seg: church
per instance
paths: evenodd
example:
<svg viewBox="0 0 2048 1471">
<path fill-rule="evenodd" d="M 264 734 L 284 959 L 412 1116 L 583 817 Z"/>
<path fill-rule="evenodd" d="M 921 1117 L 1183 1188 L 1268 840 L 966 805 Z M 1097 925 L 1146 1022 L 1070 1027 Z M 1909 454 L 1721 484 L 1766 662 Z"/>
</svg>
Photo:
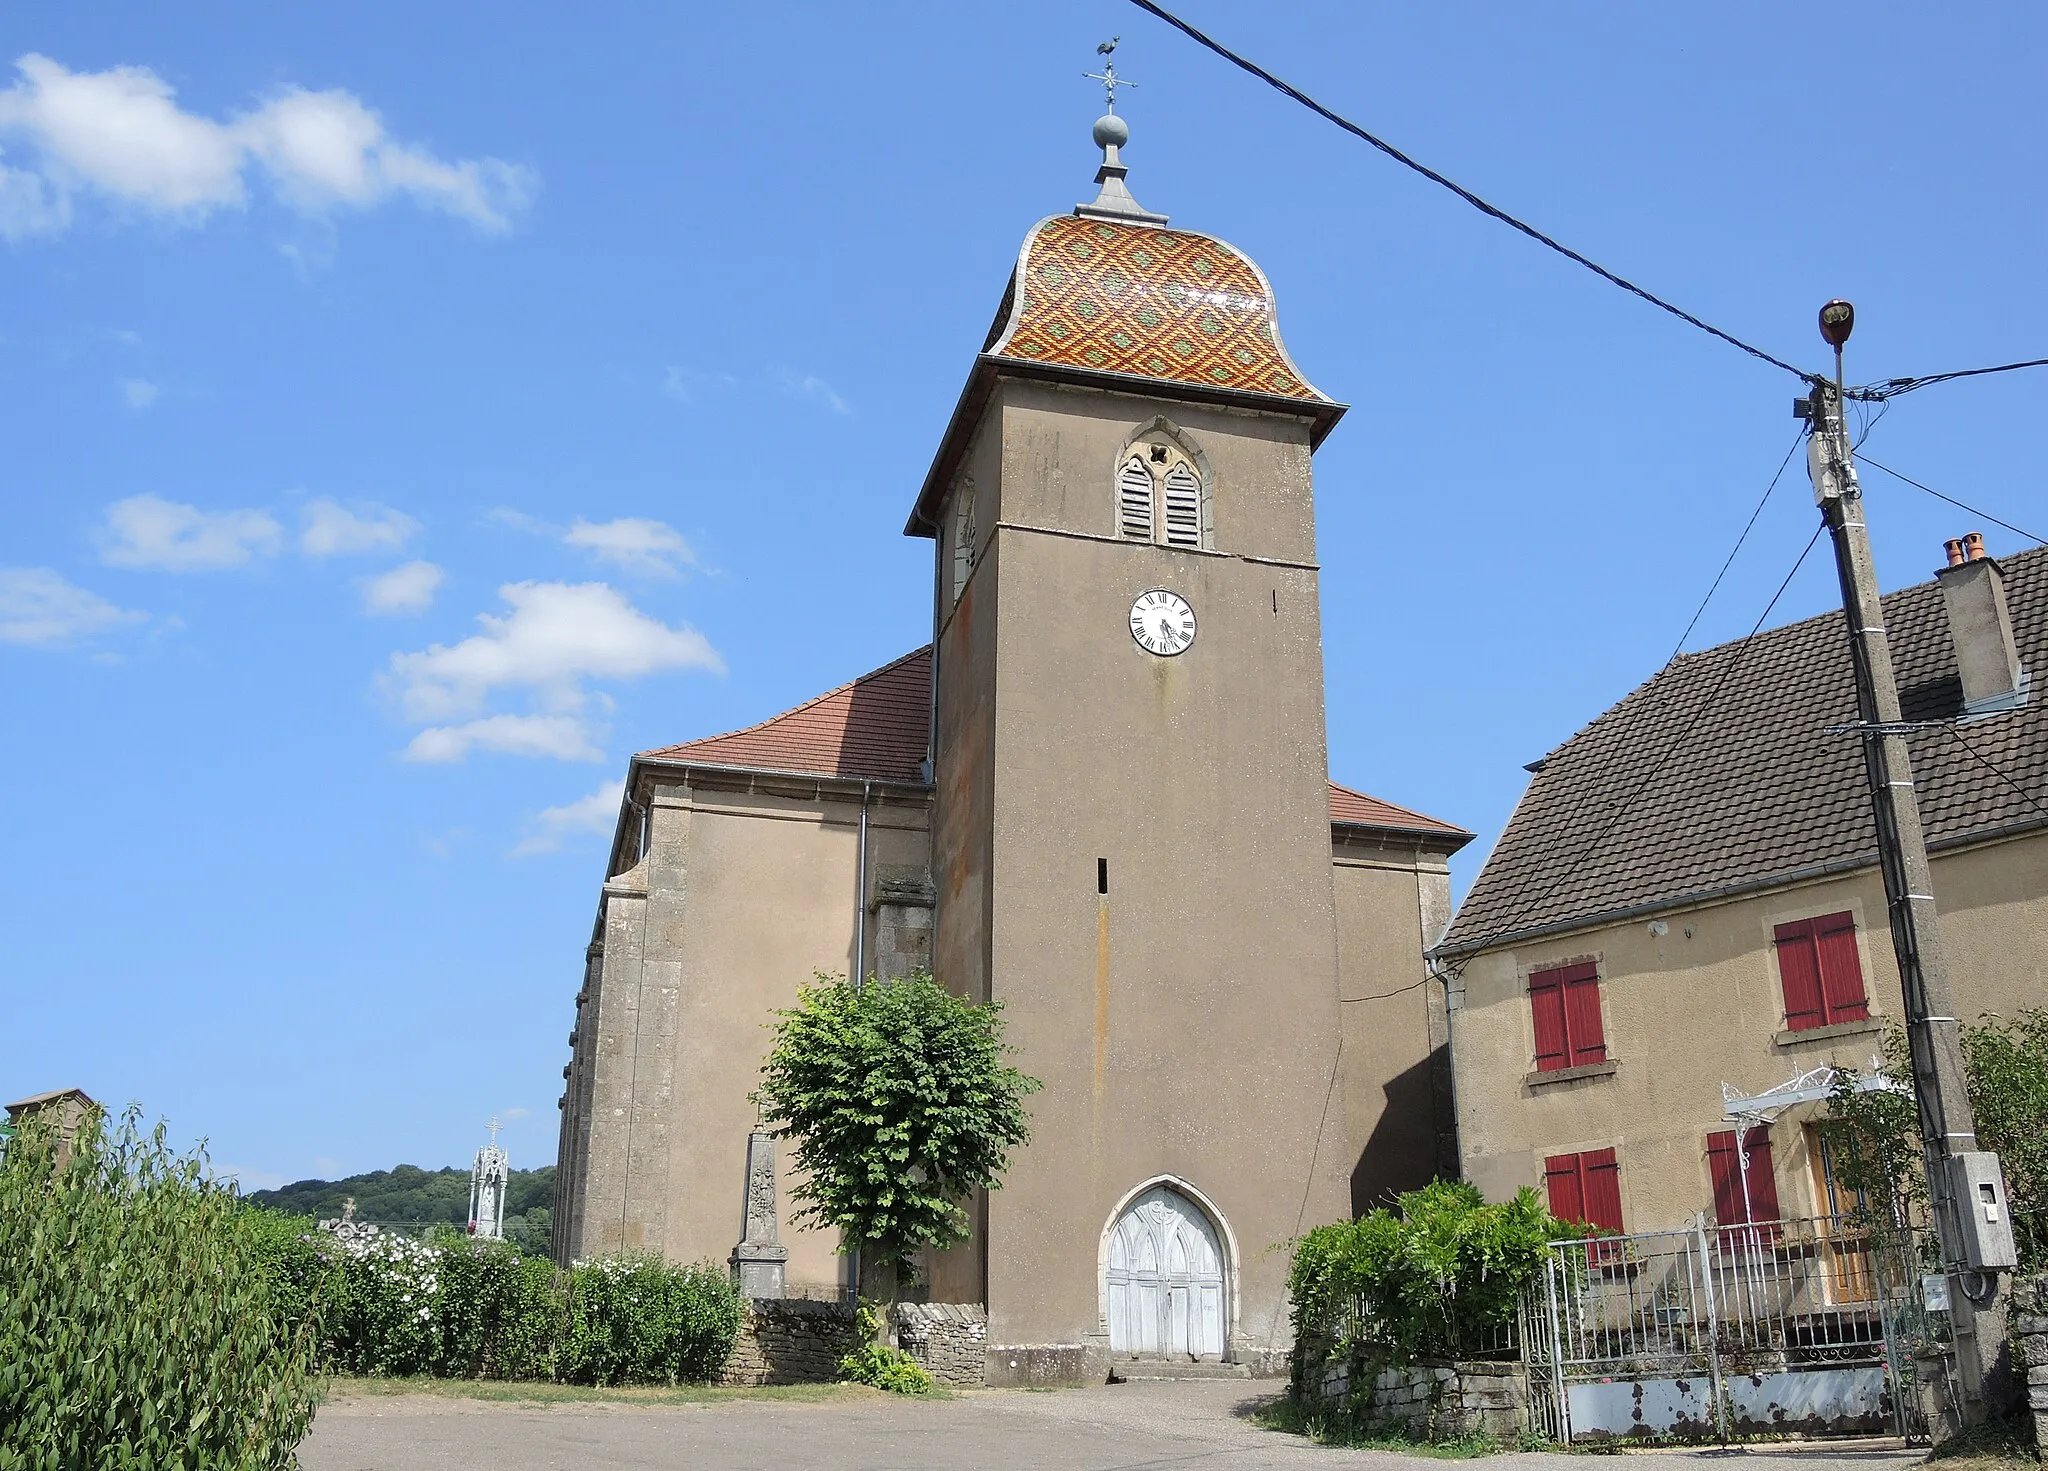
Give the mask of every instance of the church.
<svg viewBox="0 0 2048 1471">
<path fill-rule="evenodd" d="M 933 543 L 929 641 L 898 660 L 751 727 L 633 757 L 579 990 L 562 1106 L 555 1249 L 563 1261 L 639 1248 L 682 1261 L 728 1261 L 748 1226 L 751 1102 L 773 1017 L 816 972 L 886 978 L 928 970 L 958 995 L 1001 1002 L 1017 1067 L 1045 1083 L 1002 1188 L 970 1203 L 973 1239 L 922 1264 L 929 1301 L 986 1305 L 989 1384 L 1102 1382 L 1119 1360 L 1214 1361 L 1274 1373 L 1292 1342 L 1285 1285 L 1292 1237 L 1457 1169 L 1444 1000 L 1423 959 L 1451 920 L 1448 859 L 1472 834 L 1329 779 L 1312 455 L 1344 414 L 1288 357 L 1264 273 L 1237 249 L 1142 209 L 1125 182 L 1126 123 L 1112 113 L 1095 123 L 1098 197 L 1031 227 L 903 530 Z M 837 1237 L 792 1227 L 785 1203 L 779 1233 L 787 1295 L 839 1298 L 853 1288 Z"/>
</svg>

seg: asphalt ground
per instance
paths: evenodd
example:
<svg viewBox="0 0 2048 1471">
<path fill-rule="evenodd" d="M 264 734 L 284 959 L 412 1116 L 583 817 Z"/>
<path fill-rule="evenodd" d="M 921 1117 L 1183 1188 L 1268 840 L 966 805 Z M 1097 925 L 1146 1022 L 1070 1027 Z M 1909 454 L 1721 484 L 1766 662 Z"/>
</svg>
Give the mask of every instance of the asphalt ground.
<svg viewBox="0 0 2048 1471">
<path fill-rule="evenodd" d="M 1322 1447 L 1292 1435 L 1259 1429 L 1245 1417 L 1272 1389 L 1242 1382 L 1129 1383 L 1071 1392 L 980 1391 L 932 1401 L 877 1395 L 815 1403 L 745 1400 L 693 1405 L 521 1404 L 431 1396 L 343 1396 L 322 1406 L 300 1456 L 305 1471 L 645 1471 L 792 1468 L 796 1471 L 932 1471 L 942 1468 L 1072 1468 L 1076 1471 L 1188 1468 L 1192 1471 L 1262 1471 L 1267 1468 L 1366 1466 L 1444 1470 L 1438 1458 Z M 1668 1451 L 1633 1454 L 1639 1471 L 1708 1471 L 1689 1463 L 1739 1461 L 1749 1471 L 1901 1471 L 1923 1454 L 1867 1442 L 1851 1446 L 1779 1445 L 1736 1451 Z M 1483 1471 L 1589 1471 L 1586 1456 L 1512 1452 L 1484 1459 Z"/>
</svg>

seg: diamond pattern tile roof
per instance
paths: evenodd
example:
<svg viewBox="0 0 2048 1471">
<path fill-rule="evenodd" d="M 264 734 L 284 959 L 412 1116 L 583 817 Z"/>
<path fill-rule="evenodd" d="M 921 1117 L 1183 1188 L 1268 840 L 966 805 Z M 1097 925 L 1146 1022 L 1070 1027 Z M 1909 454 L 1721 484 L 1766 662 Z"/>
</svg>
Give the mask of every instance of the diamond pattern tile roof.
<svg viewBox="0 0 2048 1471">
<path fill-rule="evenodd" d="M 1254 262 L 1221 240 L 1191 232 L 1072 216 L 1053 216 L 1027 234 L 1006 302 L 986 351 L 992 356 L 1325 403 L 1330 402 L 1303 378 L 1281 343 L 1270 286 Z"/>
<path fill-rule="evenodd" d="M 1455 918 L 1441 948 L 1456 954 L 1619 911 L 1877 861 L 1874 825 L 1857 739 L 1822 731 L 1858 718 L 1848 637 L 1840 612 L 1760 633 L 1744 654 L 1740 641 L 1677 659 L 1546 757 Z M 1954 735 L 1935 730 L 1911 737 L 1910 748 L 1929 846 L 1939 849 L 2032 823 L 2048 824 L 2038 807 L 2048 800 L 2048 547 L 2000 560 L 2021 661 L 2034 675 L 2034 695 L 2027 709 L 1971 722 Z M 1960 680 L 1940 588 L 1930 580 L 1882 599 L 1906 720 L 1951 719 L 1961 712 Z M 1708 697 L 1736 659 L 1717 700 Z"/>
<path fill-rule="evenodd" d="M 743 730 L 638 753 L 641 760 L 690 763 L 833 778 L 924 784 L 922 772 L 930 714 L 931 651 L 929 645 L 796 707 Z M 1333 824 L 1465 840 L 1473 835 L 1460 828 L 1333 783 L 1329 784 Z"/>
</svg>

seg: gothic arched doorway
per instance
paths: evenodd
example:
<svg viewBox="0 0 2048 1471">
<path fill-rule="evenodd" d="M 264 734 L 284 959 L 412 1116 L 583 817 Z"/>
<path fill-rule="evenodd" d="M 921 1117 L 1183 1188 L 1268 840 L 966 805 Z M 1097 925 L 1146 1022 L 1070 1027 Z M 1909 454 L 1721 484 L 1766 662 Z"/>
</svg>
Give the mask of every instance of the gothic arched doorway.
<svg viewBox="0 0 2048 1471">
<path fill-rule="evenodd" d="M 1217 1231 L 1204 1209 L 1188 1196 L 1168 1185 L 1153 1185 L 1129 1202 L 1112 1227 L 1107 1244 L 1104 1284 L 1111 1353 L 1218 1358 L 1225 1352 L 1227 1304 L 1224 1255 Z"/>
</svg>

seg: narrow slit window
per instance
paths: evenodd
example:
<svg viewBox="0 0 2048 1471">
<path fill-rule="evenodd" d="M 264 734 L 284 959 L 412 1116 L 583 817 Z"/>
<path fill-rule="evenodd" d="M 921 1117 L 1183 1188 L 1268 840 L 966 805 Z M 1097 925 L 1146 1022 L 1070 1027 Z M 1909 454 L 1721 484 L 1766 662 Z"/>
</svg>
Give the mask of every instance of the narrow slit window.
<svg viewBox="0 0 2048 1471">
<path fill-rule="evenodd" d="M 1153 541 L 1154 533 L 1153 507 L 1154 483 L 1152 472 L 1141 456 L 1133 455 L 1124 465 L 1119 475 L 1119 531 L 1123 537 L 1145 541 Z"/>
</svg>

